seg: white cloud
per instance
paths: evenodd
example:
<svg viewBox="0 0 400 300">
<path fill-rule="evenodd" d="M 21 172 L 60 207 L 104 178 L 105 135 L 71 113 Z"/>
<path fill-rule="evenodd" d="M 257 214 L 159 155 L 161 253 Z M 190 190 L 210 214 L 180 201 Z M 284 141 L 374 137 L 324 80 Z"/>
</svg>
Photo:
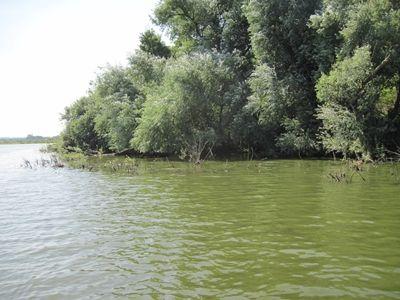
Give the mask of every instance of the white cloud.
<svg viewBox="0 0 400 300">
<path fill-rule="evenodd" d="M 64 108 L 85 93 L 99 66 L 109 63 L 114 64 L 124 64 L 128 54 L 137 47 L 140 33 L 151 27 L 149 15 L 157 2 L 156 0 L 107 0 L 45 1 L 35 0 L 18 2 L 10 0 L 9 3 L 0 5 L 0 59 L 0 136 L 24 136 L 29 133 L 48 136 L 58 134 L 62 128 L 59 118 Z"/>
</svg>

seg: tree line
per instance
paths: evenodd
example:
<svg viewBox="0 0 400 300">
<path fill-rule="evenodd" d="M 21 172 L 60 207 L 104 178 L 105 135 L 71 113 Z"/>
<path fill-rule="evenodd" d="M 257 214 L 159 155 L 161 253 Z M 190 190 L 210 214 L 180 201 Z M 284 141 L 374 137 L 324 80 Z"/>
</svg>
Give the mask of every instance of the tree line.
<svg viewBox="0 0 400 300">
<path fill-rule="evenodd" d="M 49 137 L 37 136 L 29 134 L 25 137 L 0 137 L 0 144 L 33 144 L 52 143 L 57 142 L 58 137 Z"/>
<path fill-rule="evenodd" d="M 317 156 L 332 155 L 362 158 L 379 158 L 400 149 L 400 1 L 394 0 L 161 0 L 154 11 L 153 22 L 168 34 L 171 42 L 168 46 L 154 30 L 148 30 L 141 35 L 139 48 L 129 57 L 127 66 L 106 66 L 91 84 L 89 92 L 66 109 L 62 117 L 67 125 L 61 136 L 62 146 L 68 150 L 119 152 L 129 149 L 142 153 L 158 153 L 178 155 L 183 158 L 198 160 L 208 154 L 253 153 L 269 157 L 288 156 Z"/>
</svg>

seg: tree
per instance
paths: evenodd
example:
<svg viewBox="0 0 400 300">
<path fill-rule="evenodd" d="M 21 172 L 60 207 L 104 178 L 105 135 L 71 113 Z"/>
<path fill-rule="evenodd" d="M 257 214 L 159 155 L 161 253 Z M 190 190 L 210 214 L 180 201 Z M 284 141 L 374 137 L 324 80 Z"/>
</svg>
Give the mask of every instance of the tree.
<svg viewBox="0 0 400 300">
<path fill-rule="evenodd" d="M 107 66 L 101 70 L 95 81 L 91 83 L 91 88 L 87 96 L 82 98 L 66 109 L 63 119 L 66 121 L 66 127 L 62 139 L 66 147 L 75 147 L 85 150 L 120 151 L 129 148 L 140 112 L 141 104 L 139 96 L 139 92 L 132 80 L 127 69 L 117 66 Z"/>
<path fill-rule="evenodd" d="M 129 59 L 128 67 L 105 67 L 93 83 L 88 94 L 65 111 L 66 129 L 63 136 L 65 145 L 85 149 L 119 151 L 132 147 L 142 152 L 163 152 L 183 155 L 197 161 L 210 149 L 225 153 L 232 151 L 262 152 L 269 156 L 284 155 L 309 155 L 322 154 L 322 149 L 348 157 L 375 157 L 379 149 L 397 150 L 400 143 L 400 3 L 396 0 L 307 0 L 301 1 L 259 0 L 161 0 L 155 9 L 153 21 L 169 34 L 171 46 L 167 46 L 153 29 L 141 34 L 139 49 Z"/>
<path fill-rule="evenodd" d="M 354 112 L 349 111 L 346 107 L 332 103 L 320 107 L 317 115 L 323 122 L 323 126 L 320 132 L 320 139 L 327 152 L 333 153 L 334 157 L 337 154 L 342 154 L 346 158 L 350 156 L 358 158 L 363 155 L 366 156 L 368 153 L 363 142 L 364 138 L 362 123 L 357 118 Z"/>
<path fill-rule="evenodd" d="M 371 108 L 375 115 L 380 114 L 380 118 L 373 118 L 369 127 L 363 132 L 370 134 L 369 151 L 378 143 L 371 140 L 377 139 L 376 135 L 380 136 L 379 142 L 388 148 L 394 150 L 400 143 L 400 58 L 400 45 L 399 41 L 400 33 L 400 6 L 397 1 L 385 0 L 376 0 L 364 1 L 354 0 L 350 1 L 338 0 L 327 0 L 325 4 L 324 12 L 317 17 L 318 22 L 313 23 L 317 25 L 319 31 L 326 32 L 326 24 L 333 23 L 328 20 L 334 19 L 339 29 L 335 35 L 340 35 L 340 42 L 337 46 L 337 51 L 336 63 L 338 64 L 342 61 L 348 61 L 348 57 L 353 57 L 360 47 L 368 47 L 369 55 L 362 58 L 370 66 L 366 71 L 369 75 L 363 78 L 358 88 L 353 87 L 347 97 L 356 102 L 367 102 L 365 97 L 366 91 L 372 84 L 379 95 L 374 98 L 375 107 Z M 353 70 L 348 69 L 348 75 L 342 71 L 343 82 L 353 75 Z M 329 87 L 325 89 L 328 95 Z M 388 107 L 382 110 L 376 108 Z M 358 110 L 349 108 L 351 111 Z"/>
<path fill-rule="evenodd" d="M 306 153 L 317 147 L 309 131 L 302 128 L 300 122 L 296 119 L 286 119 L 283 124 L 285 129 L 284 133 L 280 135 L 277 139 L 277 146 L 281 148 L 284 152 L 290 155 L 297 153 L 300 158 L 302 153 Z"/>
<path fill-rule="evenodd" d="M 198 161 L 203 153 L 217 146 L 225 145 L 231 142 L 231 130 L 230 125 L 235 115 L 242 106 L 240 102 L 240 90 L 225 57 L 211 53 L 198 53 L 181 57 L 168 63 L 162 84 L 149 95 L 144 107 L 144 111 L 132 142 L 137 149 L 142 152 L 157 152 L 182 154 Z"/>
<path fill-rule="evenodd" d="M 144 98 L 147 93 L 147 90 L 151 90 L 159 85 L 162 81 L 164 75 L 166 60 L 165 58 L 161 58 L 142 51 L 136 51 L 136 53 L 128 58 L 129 64 L 127 71 L 129 77 L 134 83 L 135 81 L 135 86 L 138 90 L 140 96 Z"/>
<path fill-rule="evenodd" d="M 371 59 L 370 47 L 363 47 L 355 50 L 354 55 L 336 63 L 329 74 L 322 76 L 317 84 L 318 98 L 322 105 L 318 113 L 318 118 L 322 120 L 323 124 L 321 131 L 322 142 L 328 151 L 340 152 L 344 155 L 350 155 L 357 156 L 359 155 L 370 156 L 379 143 L 379 137 L 376 131 L 379 120 L 379 116 L 377 110 L 377 103 L 379 99 L 380 89 L 376 79 L 369 79 L 375 73 Z"/>
<path fill-rule="evenodd" d="M 311 137 L 315 136 L 318 127 L 318 123 L 314 115 L 317 105 L 314 87 L 318 69 L 318 63 L 313 54 L 317 35 L 315 30 L 309 26 L 309 19 L 321 6 L 321 1 L 317 0 L 297 1 L 290 1 L 270 0 L 266 1 L 256 0 L 250 0 L 247 9 L 247 16 L 249 21 L 253 48 L 258 64 L 250 82 L 253 93 L 250 98 L 250 105 L 260 117 L 260 122 L 269 125 L 274 135 L 284 134 L 289 128 L 287 124 L 287 118 L 295 121 L 305 132 L 309 132 Z M 280 140 L 286 139 L 283 135 Z M 312 147 L 304 147 L 304 150 Z"/>
<path fill-rule="evenodd" d="M 89 150 L 99 150 L 106 147 L 106 143 L 101 136 L 98 135 L 95 130 L 95 123 L 94 121 L 95 117 L 94 100 L 90 97 L 82 97 L 71 105 L 72 106 L 66 108 L 62 118 L 66 123 L 66 127 L 61 136 L 62 136 L 63 147 L 70 150 L 74 148 L 86 151 Z"/>
<path fill-rule="evenodd" d="M 171 55 L 171 51 L 167 45 L 161 40 L 161 36 L 157 34 L 156 34 L 154 30 L 146 30 L 140 37 L 140 42 L 139 49 L 142 51 L 154 56 L 164 58 L 169 58 Z"/>
<path fill-rule="evenodd" d="M 132 139 L 134 131 L 137 125 L 137 118 L 139 117 L 140 105 L 140 101 L 137 101 L 139 92 L 129 75 L 128 70 L 121 67 L 116 67 L 108 66 L 98 75 L 90 93 L 91 97 L 95 99 L 96 106 L 95 127 L 96 133 L 102 137 L 107 143 L 107 148 L 114 151 L 119 151 L 124 150 L 130 147 L 130 140 Z"/>
<path fill-rule="evenodd" d="M 125 95 L 121 97 L 117 97 L 116 95 L 112 95 L 100 100 L 101 102 L 96 105 L 100 108 L 95 118 L 95 131 L 107 141 L 108 148 L 113 151 L 122 151 L 130 148 L 130 141 L 138 124 L 137 125 L 137 120 L 140 115 L 139 109 L 134 101 L 132 101 Z"/>
<path fill-rule="evenodd" d="M 250 75 L 253 66 L 252 62 L 253 56 L 248 29 L 249 25 L 243 9 L 244 0 L 162 0 L 155 10 L 154 22 L 169 32 L 171 40 L 174 42 L 174 50 L 178 55 L 183 54 L 187 54 L 194 51 L 205 50 L 216 51 L 220 53 L 233 55 L 234 54 L 242 58 L 237 68 L 243 80 Z"/>
</svg>

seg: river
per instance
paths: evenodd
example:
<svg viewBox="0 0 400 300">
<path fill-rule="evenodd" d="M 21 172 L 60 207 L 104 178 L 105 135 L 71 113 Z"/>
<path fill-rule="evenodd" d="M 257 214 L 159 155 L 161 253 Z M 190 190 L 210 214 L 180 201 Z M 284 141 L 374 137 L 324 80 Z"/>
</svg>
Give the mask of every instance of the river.
<svg viewBox="0 0 400 300">
<path fill-rule="evenodd" d="M 340 164 L 331 161 L 289 160 L 238 162 L 210 162 L 196 167 L 177 162 L 142 162 L 142 170 L 134 175 L 128 175 L 70 169 L 21 168 L 22 160 L 41 158 L 40 145 L 1 145 L 0 150 L 0 299 L 54 299 L 167 298 L 291 299 L 304 298 L 400 299 L 400 185 L 391 165 L 369 166 L 363 174 L 364 181 L 357 175 L 350 184 L 332 182 L 327 175 Z"/>
</svg>

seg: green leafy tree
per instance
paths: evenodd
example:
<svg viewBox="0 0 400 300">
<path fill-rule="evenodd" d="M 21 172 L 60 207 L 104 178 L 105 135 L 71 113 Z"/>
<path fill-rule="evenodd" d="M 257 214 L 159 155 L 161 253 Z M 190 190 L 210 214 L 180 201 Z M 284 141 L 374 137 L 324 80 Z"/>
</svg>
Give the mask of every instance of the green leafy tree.
<svg viewBox="0 0 400 300">
<path fill-rule="evenodd" d="M 328 151 L 340 152 L 345 155 L 359 155 L 370 156 L 374 149 L 378 146 L 379 142 L 376 130 L 379 120 L 379 116 L 377 112 L 377 103 L 379 99 L 380 89 L 376 79 L 370 79 L 375 72 L 371 60 L 370 47 L 363 47 L 355 50 L 354 55 L 336 63 L 330 73 L 321 77 L 317 85 L 318 94 L 318 98 L 322 104 L 318 114 L 319 119 L 323 121 L 322 134 L 322 142 Z M 338 120 L 342 117 L 342 121 Z"/>
<path fill-rule="evenodd" d="M 92 84 L 88 96 L 84 97 L 67 109 L 62 119 L 66 120 L 66 128 L 62 138 L 66 147 L 75 147 L 85 150 L 120 151 L 130 147 L 130 142 L 137 124 L 137 119 L 139 116 L 141 102 L 137 101 L 138 97 L 138 90 L 135 86 L 128 72 L 125 68 L 120 67 L 106 66 L 101 72 Z"/>
<path fill-rule="evenodd" d="M 66 122 L 66 126 L 61 136 L 64 148 L 71 150 L 75 148 L 86 151 L 91 150 L 99 150 L 106 147 L 106 142 L 96 133 L 94 120 L 96 115 L 95 104 L 91 97 L 82 97 L 70 106 L 66 108 L 62 118 Z"/>
<path fill-rule="evenodd" d="M 165 66 L 167 59 L 158 57 L 142 51 L 136 51 L 136 53 L 128 58 L 129 64 L 127 71 L 129 76 L 134 83 L 135 81 L 135 86 L 138 90 L 141 97 L 145 97 L 147 90 L 151 90 L 156 87 L 159 86 L 162 81 L 164 76 Z"/>
<path fill-rule="evenodd" d="M 240 102 L 241 97 L 239 88 L 229 66 L 224 58 L 214 54 L 199 54 L 180 57 L 179 59 L 168 62 L 164 79 L 161 85 L 150 94 L 144 108 L 143 114 L 133 140 L 133 145 L 141 152 L 162 152 L 183 154 L 197 161 L 205 151 L 210 150 L 214 146 L 219 146 L 230 143 L 231 130 L 230 125 L 235 115 L 242 106 Z"/>
<path fill-rule="evenodd" d="M 246 1 L 242 0 L 162 0 L 155 10 L 154 22 L 162 27 L 167 29 L 174 44 L 174 50 L 178 55 L 200 50 L 211 50 L 226 54 L 234 54 L 242 58 L 237 66 L 237 70 L 243 78 L 248 78 L 253 67 L 253 54 L 248 30 L 249 24 L 243 8 Z"/>
<path fill-rule="evenodd" d="M 116 67 L 108 66 L 98 76 L 92 87 L 91 95 L 95 100 L 96 104 L 95 129 L 98 135 L 102 136 L 103 139 L 107 141 L 107 148 L 114 151 L 120 151 L 130 147 L 130 141 L 133 136 L 134 131 L 137 125 L 137 118 L 139 117 L 140 105 L 140 101 L 137 101 L 138 97 L 138 90 L 134 84 L 127 70 L 121 67 Z"/>
<path fill-rule="evenodd" d="M 319 124 L 314 115 L 317 105 L 315 91 L 315 80 L 318 69 L 318 62 L 314 55 L 317 33 L 309 24 L 310 17 L 321 8 L 321 1 L 317 0 L 297 1 L 290 1 L 270 0 L 266 1 L 256 0 L 250 0 L 247 6 L 247 16 L 249 20 L 253 49 L 258 62 L 256 69 L 251 78 L 250 83 L 253 93 L 250 98 L 250 105 L 259 116 L 261 124 L 268 124 L 273 135 L 278 136 L 283 134 L 282 139 L 286 139 L 289 128 L 286 123 L 287 119 L 297 120 L 301 128 L 314 137 Z M 281 150 L 286 152 L 289 145 L 287 143 Z M 307 147 L 302 150 L 311 149 L 312 143 Z M 280 142 L 277 146 L 284 146 Z M 293 151 L 297 152 L 297 146 Z"/>
<path fill-rule="evenodd" d="M 400 63 L 400 46 L 399 42 L 400 32 L 400 6 L 397 1 L 383 0 L 358 1 L 326 0 L 323 13 L 316 16 L 314 24 L 319 32 L 327 32 L 328 24 L 335 23 L 339 29 L 335 34 L 340 37 L 340 43 L 336 43 L 336 65 L 354 56 L 360 47 L 368 47 L 370 55 L 361 58 L 369 67 L 361 66 L 362 62 L 357 65 L 369 74 L 363 77 L 359 76 L 360 87 L 343 87 L 342 91 L 347 96 L 342 96 L 342 100 L 353 101 L 353 108 L 349 111 L 356 111 L 363 108 L 358 106 L 359 101 L 371 109 L 363 118 L 367 124 L 363 134 L 369 136 L 363 144 L 369 144 L 368 150 L 372 151 L 380 143 L 391 149 L 395 149 L 400 142 L 400 83 L 399 79 Z M 354 70 L 347 69 L 348 75 L 342 70 L 343 82 L 354 76 Z M 373 99 L 367 95 L 370 86 L 374 87 L 375 95 Z M 373 101 L 374 105 L 369 105 L 369 101 Z M 325 91 L 328 95 L 328 86 Z M 372 113 L 376 116 L 371 118 Z M 323 40 L 326 35 L 322 35 Z"/>
<path fill-rule="evenodd" d="M 171 51 L 167 45 L 163 42 L 160 35 L 156 34 L 154 30 L 147 30 L 141 35 L 139 49 L 142 51 L 155 56 L 158 57 L 169 58 L 171 55 Z"/>
<path fill-rule="evenodd" d="M 317 147 L 310 133 L 302 127 L 299 121 L 295 119 L 286 119 L 283 124 L 285 129 L 284 133 L 278 137 L 277 141 L 277 145 L 285 152 L 289 154 L 297 153 L 300 158 L 302 153 L 306 153 Z"/>
<path fill-rule="evenodd" d="M 359 157 L 366 154 L 367 150 L 364 145 L 364 136 L 362 124 L 355 113 L 343 106 L 332 103 L 320 107 L 317 116 L 323 121 L 323 127 L 320 133 L 320 138 L 325 150 L 335 155 L 341 153 L 346 159 L 348 156 Z"/>
<path fill-rule="evenodd" d="M 92 84 L 88 95 L 67 108 L 63 117 L 67 124 L 62 138 L 65 147 L 86 150 L 120 151 L 132 147 L 144 152 L 159 152 L 181 154 L 195 161 L 199 160 L 211 149 L 225 153 L 232 151 L 262 152 L 269 156 L 278 155 L 302 155 L 322 154 L 321 145 L 326 152 L 350 157 L 375 157 L 379 149 L 397 150 L 400 143 L 400 3 L 396 0 L 311 0 L 297 1 L 263 0 L 160 0 L 155 10 L 153 21 L 169 34 L 171 46 L 167 46 L 153 29 L 141 34 L 139 49 L 129 58 L 127 67 L 105 67 Z"/>
<path fill-rule="evenodd" d="M 100 100 L 97 104 L 99 108 L 95 118 L 95 131 L 107 141 L 108 148 L 113 151 L 122 151 L 130 148 L 130 141 L 132 138 L 137 125 L 137 120 L 139 116 L 139 109 L 134 101 L 131 101 L 127 96 L 117 97 L 116 95 L 112 95 Z"/>
</svg>

